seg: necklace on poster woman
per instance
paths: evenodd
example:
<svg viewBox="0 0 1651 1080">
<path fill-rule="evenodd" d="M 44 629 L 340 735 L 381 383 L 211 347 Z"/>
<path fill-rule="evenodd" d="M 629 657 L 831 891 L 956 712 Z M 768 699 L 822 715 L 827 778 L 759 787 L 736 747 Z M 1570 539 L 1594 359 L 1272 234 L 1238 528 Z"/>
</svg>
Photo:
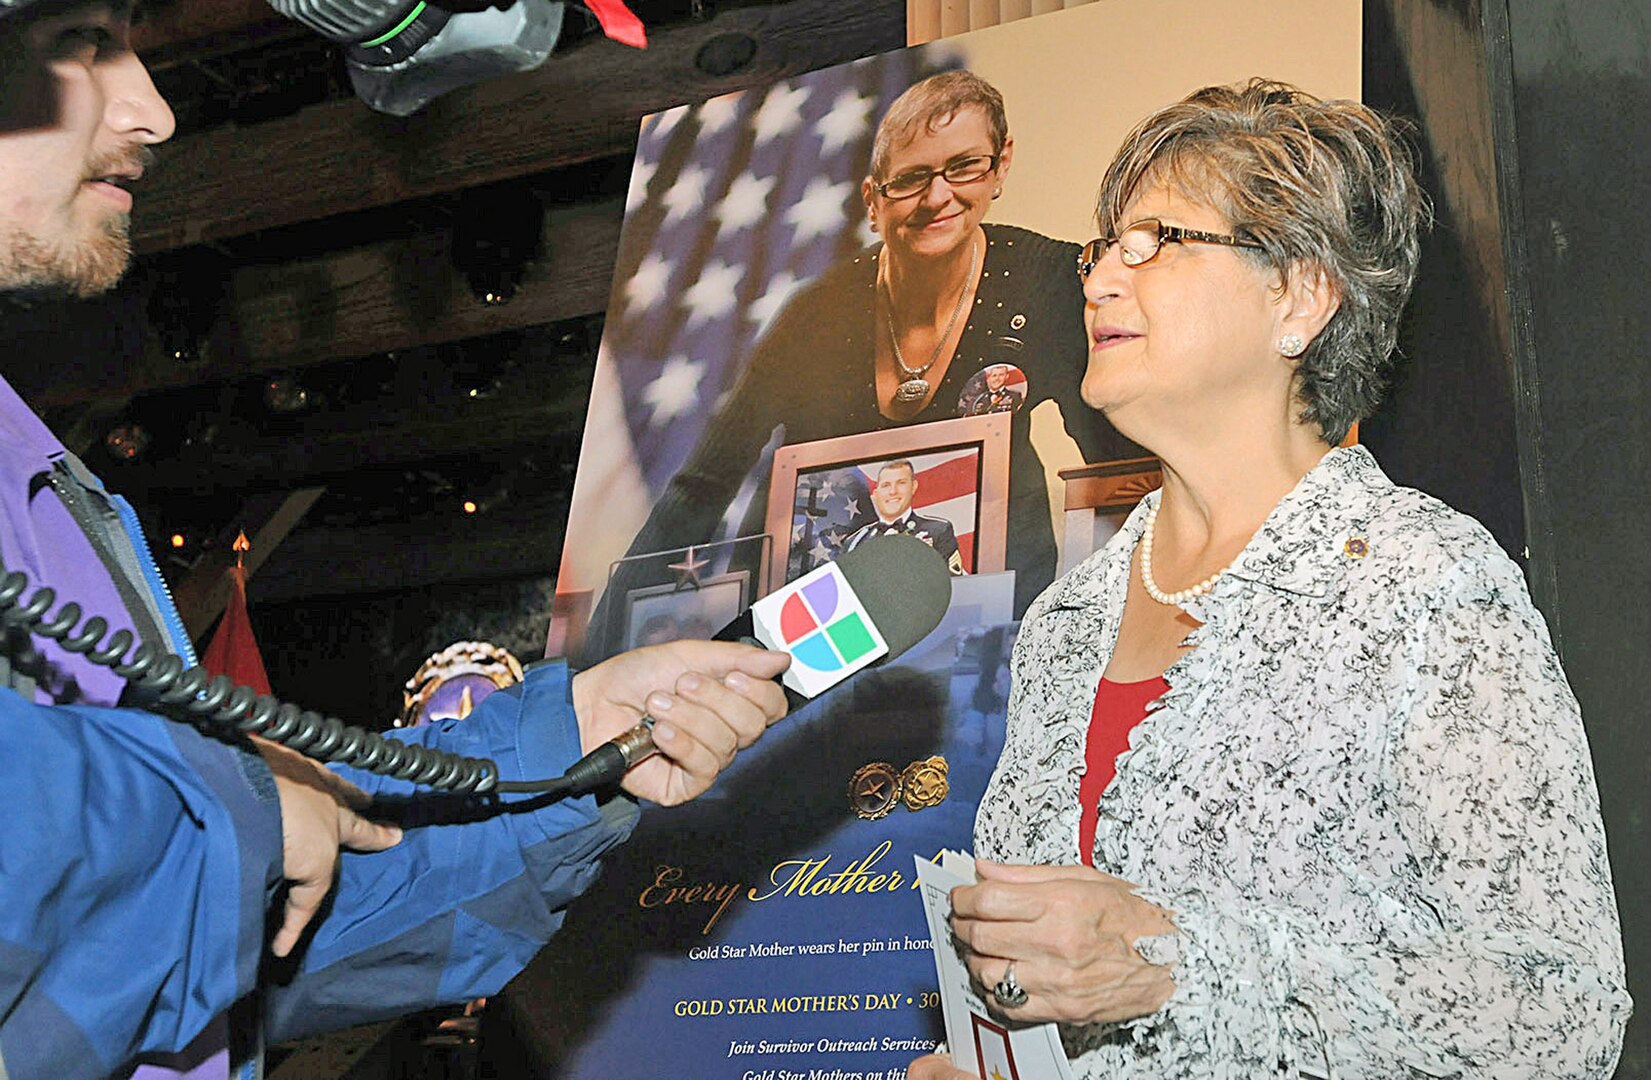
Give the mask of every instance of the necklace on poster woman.
<svg viewBox="0 0 1651 1080">
<path fill-rule="evenodd" d="M 887 328 L 889 333 L 893 356 L 900 381 L 894 391 L 892 403 L 906 405 L 925 400 L 931 394 L 932 384 L 925 376 L 933 369 L 945 352 L 965 306 L 972 286 L 979 274 L 979 237 L 971 241 L 970 269 L 962 283 L 954 309 L 929 358 L 922 366 L 915 368 L 908 365 L 900 348 L 898 331 L 895 324 L 893 296 L 887 278 L 881 278 Z"/>
</svg>

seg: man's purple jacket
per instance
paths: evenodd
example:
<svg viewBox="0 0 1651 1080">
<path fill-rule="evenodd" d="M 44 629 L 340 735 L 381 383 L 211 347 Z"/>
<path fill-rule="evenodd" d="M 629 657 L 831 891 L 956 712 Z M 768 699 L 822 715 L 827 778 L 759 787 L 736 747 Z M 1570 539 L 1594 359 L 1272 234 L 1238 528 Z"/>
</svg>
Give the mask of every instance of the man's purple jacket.
<svg viewBox="0 0 1651 1080">
<path fill-rule="evenodd" d="M 338 884 L 290 970 L 266 969 L 266 920 L 282 876 L 281 821 L 274 783 L 257 754 L 204 737 L 189 727 L 137 709 L 116 707 L 124 684 L 114 673 L 36 638 L 46 669 L 33 682 L 8 671 L 0 696 L 0 1075 L 15 1080 L 121 1077 L 146 1060 L 168 1063 L 139 1075 L 228 1076 L 225 1011 L 250 1000 L 270 1040 L 285 1039 L 493 993 L 526 964 L 561 923 L 564 907 L 594 879 L 600 854 L 629 834 L 637 811 L 623 798 L 598 807 L 590 797 L 464 823 L 408 827 L 400 844 L 384 853 L 343 855 Z M 0 560 L 83 609 L 186 656 L 190 645 L 128 505 L 104 491 L 0 378 Z M 492 694 L 464 721 L 420 727 L 395 736 L 498 762 L 504 779 L 558 776 L 581 753 L 565 667 L 535 667 L 518 691 Z M 344 776 L 374 794 L 407 794 L 411 786 L 342 768 Z"/>
</svg>

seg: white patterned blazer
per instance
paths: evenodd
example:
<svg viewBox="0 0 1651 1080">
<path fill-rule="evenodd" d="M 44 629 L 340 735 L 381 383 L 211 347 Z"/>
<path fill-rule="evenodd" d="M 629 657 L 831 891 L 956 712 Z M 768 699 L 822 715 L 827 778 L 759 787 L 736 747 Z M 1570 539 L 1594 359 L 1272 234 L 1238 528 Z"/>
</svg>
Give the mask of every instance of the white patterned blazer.
<svg viewBox="0 0 1651 1080">
<path fill-rule="evenodd" d="M 1361 446 L 1331 451 L 1276 508 L 1211 593 L 1184 605 L 1203 625 L 1166 676 L 1171 688 L 1135 730 L 1100 803 L 1094 865 L 1139 885 L 1143 895 L 1173 912 L 1179 933 L 1141 942 L 1148 959 L 1173 964 L 1177 991 L 1157 1014 L 1124 1024 L 1066 1029 L 1077 1076 L 1166 1080 L 1310 1075 L 1342 1078 L 1467 1077 L 1607 1078 L 1615 1065 L 1628 1012 L 1619 928 L 1593 774 L 1579 711 L 1519 571 L 1478 523 L 1422 493 L 1394 485 Z M 1116 638 L 1134 550 L 1154 492 L 1109 544 L 1043 593 L 1027 612 L 1015 650 L 1007 742 L 976 819 L 976 851 L 992 859 L 1033 864 L 1075 864 L 1086 732 L 1096 689 Z"/>
</svg>

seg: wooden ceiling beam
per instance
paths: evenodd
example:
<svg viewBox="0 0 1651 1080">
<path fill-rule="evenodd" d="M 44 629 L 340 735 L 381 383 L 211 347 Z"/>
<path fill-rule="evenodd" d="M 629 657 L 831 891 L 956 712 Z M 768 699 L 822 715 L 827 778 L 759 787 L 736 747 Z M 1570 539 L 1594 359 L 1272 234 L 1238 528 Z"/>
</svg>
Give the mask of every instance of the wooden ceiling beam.
<svg viewBox="0 0 1651 1080">
<path fill-rule="evenodd" d="M 326 361 L 442 343 L 600 313 L 606 309 L 623 214 L 623 200 L 612 198 L 597 202 L 553 206 L 544 221 L 545 253 L 528 269 L 515 297 L 507 305 L 491 306 L 474 297 L 463 275 L 451 266 L 445 235 L 428 235 L 379 243 L 299 262 L 245 267 L 234 272 L 224 313 L 211 330 L 202 360 L 186 364 L 164 355 L 151 335 L 138 355 L 88 358 L 71 379 L 21 373 L 30 401 L 43 409 L 283 370 L 291 370 Z"/>
<path fill-rule="evenodd" d="M 145 491 L 206 492 L 318 483 L 364 469 L 417 463 L 460 455 L 475 456 L 516 447 L 546 448 L 564 442 L 569 460 L 577 455 L 577 440 L 587 412 L 593 369 L 588 364 L 571 361 L 564 366 L 541 364 L 512 373 L 495 392 L 476 400 L 464 399 L 396 410 L 372 404 L 312 418 L 297 434 L 226 437 L 210 456 L 130 466 L 132 479 L 110 472 Z"/>
<path fill-rule="evenodd" d="M 294 533 L 248 588 L 253 605 L 279 603 L 302 598 L 376 592 L 394 593 L 446 582 L 469 580 L 484 581 L 552 574 L 558 569 L 568 510 L 568 492 L 549 491 L 511 500 L 491 513 L 351 528 L 309 527 Z"/>
<path fill-rule="evenodd" d="M 313 260 L 244 269 L 235 274 L 228 315 L 214 331 L 206 375 L 222 364 L 222 374 L 301 367 L 322 361 L 446 342 L 599 313 L 606 309 L 623 216 L 623 200 L 612 198 L 598 202 L 561 205 L 548 209 L 543 225 L 545 252 L 527 270 L 514 297 L 503 305 L 489 305 L 473 294 L 464 276 L 451 265 L 446 235 L 431 235 L 378 244 Z"/>
<path fill-rule="evenodd" d="M 132 31 L 133 48 L 153 70 L 266 43 L 277 39 L 308 34 L 308 30 L 278 14 L 265 0 L 147 0 L 142 9 L 142 18 Z"/>
<path fill-rule="evenodd" d="M 220 128 L 179 139 L 163 150 L 162 163 L 139 188 L 132 233 L 138 250 L 152 253 L 540 172 L 634 150 L 638 120 L 647 113 L 900 47 L 905 37 L 905 0 L 790 0 L 777 4 L 728 10 L 703 23 L 663 27 L 652 34 L 646 51 L 595 38 L 551 58 L 536 71 L 490 81 L 447 94 L 413 117 L 400 119 L 379 114 L 353 100 L 329 102 L 248 129 Z M 719 37 L 725 40 L 705 56 L 734 56 L 747 41 L 753 50 L 750 61 L 731 74 L 709 74 L 701 65 L 702 49 Z"/>
</svg>

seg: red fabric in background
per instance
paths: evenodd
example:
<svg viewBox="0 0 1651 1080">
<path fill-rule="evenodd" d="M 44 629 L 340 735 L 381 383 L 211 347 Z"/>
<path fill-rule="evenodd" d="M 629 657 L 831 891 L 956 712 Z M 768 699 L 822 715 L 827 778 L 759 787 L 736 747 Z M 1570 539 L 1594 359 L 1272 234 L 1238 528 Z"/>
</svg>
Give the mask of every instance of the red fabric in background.
<svg viewBox="0 0 1651 1080">
<path fill-rule="evenodd" d="M 582 0 L 583 5 L 595 15 L 605 35 L 609 38 L 637 48 L 646 48 L 647 43 L 643 22 L 620 0 Z"/>
<path fill-rule="evenodd" d="M 1080 821 L 1079 854 L 1083 863 L 1092 866 L 1095 835 L 1097 830 L 1099 799 L 1116 774 L 1115 758 L 1129 748 L 1128 738 L 1131 731 L 1146 715 L 1147 705 L 1169 691 L 1167 681 L 1159 675 L 1151 679 L 1126 683 L 1115 683 L 1103 677 L 1097 691 L 1086 742 L 1086 771 L 1080 783 L 1081 816 Z"/>
<path fill-rule="evenodd" d="M 212 675 L 226 675 L 237 683 L 248 686 L 262 694 L 272 693 L 248 614 L 244 573 L 240 566 L 231 570 L 233 585 L 227 608 L 200 664 Z"/>
</svg>

